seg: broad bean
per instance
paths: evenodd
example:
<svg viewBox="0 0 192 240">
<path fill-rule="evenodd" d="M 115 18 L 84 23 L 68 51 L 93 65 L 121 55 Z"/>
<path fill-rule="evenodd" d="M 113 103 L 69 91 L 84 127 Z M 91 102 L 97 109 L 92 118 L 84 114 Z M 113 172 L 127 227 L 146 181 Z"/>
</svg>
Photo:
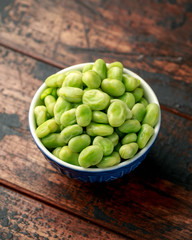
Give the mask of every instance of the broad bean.
<svg viewBox="0 0 192 240">
<path fill-rule="evenodd" d="M 135 133 L 139 131 L 141 127 L 141 126 L 140 122 L 136 119 L 129 119 L 127 120 L 118 128 L 121 132 L 126 133 Z"/>
<path fill-rule="evenodd" d="M 101 111 L 95 110 L 96 111 L 92 111 L 92 121 L 98 123 L 106 123 L 107 124 L 108 123 L 108 119 L 107 114 Z"/>
<path fill-rule="evenodd" d="M 59 158 L 63 161 L 69 163 L 73 165 L 79 166 L 78 157 L 79 159 L 79 154 L 77 153 L 72 152 L 68 146 L 64 146 L 64 148 L 63 146 L 59 153 Z"/>
<path fill-rule="evenodd" d="M 101 79 L 98 73 L 92 70 L 88 70 L 90 71 L 87 71 L 84 73 L 83 74 L 82 80 L 85 85 L 90 89 L 94 89 L 99 88 L 101 83 Z"/>
<path fill-rule="evenodd" d="M 129 159 L 131 158 L 137 153 L 138 149 L 138 144 L 136 143 L 131 143 L 123 145 L 122 145 L 120 149 L 119 148 L 119 153 L 121 157 L 121 158 L 125 159 Z"/>
<path fill-rule="evenodd" d="M 54 107 L 54 117 L 57 124 L 60 124 L 60 120 L 61 116 L 64 112 L 69 110 L 73 107 L 72 104 L 67 101 L 62 97 L 58 97 L 58 98 Z"/>
<path fill-rule="evenodd" d="M 88 168 L 88 167 L 97 165 L 102 159 L 103 155 L 103 153 L 102 148 L 96 145 L 92 145 L 90 146 L 89 146 L 82 150 L 80 154 L 79 155 L 78 161 L 79 161 L 80 166 L 84 168 Z"/>
<path fill-rule="evenodd" d="M 108 68 L 108 70 L 113 67 L 118 67 L 122 69 L 123 71 L 123 64 L 121 62 L 115 61 L 117 62 L 111 62 L 113 63 L 109 64 L 107 68 Z"/>
<path fill-rule="evenodd" d="M 109 126 L 111 125 L 102 124 L 91 122 L 86 128 L 87 134 L 93 137 L 96 136 L 108 136 L 112 134 L 113 134 L 113 127 Z"/>
<path fill-rule="evenodd" d="M 141 103 L 137 103 L 133 106 L 132 110 L 132 114 L 134 119 L 136 119 L 140 122 L 142 121 L 145 115 L 146 110 L 145 106 Z"/>
<path fill-rule="evenodd" d="M 135 101 L 136 103 L 142 98 L 143 94 L 143 89 L 139 87 L 135 89 L 134 88 L 133 92 L 132 92 L 135 98 Z"/>
<path fill-rule="evenodd" d="M 108 70 L 107 74 L 107 78 L 114 79 L 116 79 L 122 81 L 122 77 L 123 69 L 119 67 L 115 66 L 114 67 L 110 67 Z"/>
<path fill-rule="evenodd" d="M 44 102 L 47 109 L 47 111 L 52 118 L 54 115 L 54 107 L 56 103 L 56 101 L 55 97 L 51 96 L 53 95 L 49 95 L 45 97 Z"/>
<path fill-rule="evenodd" d="M 114 133 L 106 137 L 111 140 L 114 146 L 114 147 L 118 144 L 119 140 L 119 137 L 117 133 L 116 132 L 112 132 Z"/>
<path fill-rule="evenodd" d="M 73 87 L 83 89 L 82 75 L 83 74 L 79 71 L 75 72 L 72 72 L 68 74 L 65 78 L 64 83 L 63 81 L 62 87 Z"/>
<path fill-rule="evenodd" d="M 50 134 L 46 136 L 41 139 L 42 142 L 45 147 L 53 149 L 52 148 L 62 147 L 66 145 L 66 143 L 61 134 L 62 133 L 50 133 Z"/>
<path fill-rule="evenodd" d="M 124 136 L 121 142 L 123 146 L 124 145 L 132 142 L 136 142 L 137 140 L 137 135 L 134 133 L 128 133 L 128 134 Z"/>
<path fill-rule="evenodd" d="M 85 134 L 81 134 L 83 135 L 76 136 L 70 139 L 68 143 L 68 145 L 72 152 L 81 152 L 84 148 L 88 147 L 91 143 L 91 139 L 89 135 Z"/>
<path fill-rule="evenodd" d="M 147 124 L 143 124 L 141 127 L 141 128 L 138 134 L 137 143 L 140 149 L 144 148 L 148 142 L 150 138 L 151 138 L 154 133 L 154 129 L 149 125 Z"/>
<path fill-rule="evenodd" d="M 47 88 L 45 89 L 44 89 L 40 96 L 41 100 L 44 100 L 46 96 L 51 95 L 56 98 L 57 98 L 57 93 L 56 88 Z"/>
<path fill-rule="evenodd" d="M 82 134 L 83 130 L 83 128 L 77 124 L 73 124 L 75 125 L 71 125 L 66 127 L 61 131 L 61 135 L 63 139 L 66 143 L 68 143 L 70 139 L 74 137 Z"/>
<path fill-rule="evenodd" d="M 82 73 L 85 73 L 87 71 L 92 70 L 93 66 L 93 64 L 88 64 L 86 65 L 85 65 L 82 71 Z"/>
<path fill-rule="evenodd" d="M 77 107 L 76 112 L 76 116 L 77 122 L 79 126 L 85 127 L 89 125 L 92 119 L 92 113 L 91 109 L 88 105 L 84 104 L 81 104 L 81 105 Z"/>
<path fill-rule="evenodd" d="M 129 108 L 130 109 L 132 109 L 135 104 L 135 98 L 133 94 L 129 92 L 125 92 L 122 96 L 119 97 L 119 99 L 125 102 Z"/>
<path fill-rule="evenodd" d="M 149 104 L 146 108 L 146 113 L 142 123 L 145 123 L 151 125 L 153 127 L 157 124 L 159 117 L 159 107 L 156 103 L 153 103 Z"/>
<path fill-rule="evenodd" d="M 67 127 L 67 126 L 75 124 L 77 122 L 76 115 L 76 110 L 77 109 L 73 108 L 71 109 L 67 111 L 66 111 L 61 115 L 60 122 L 62 126 L 63 127 Z"/>
<path fill-rule="evenodd" d="M 125 86 L 126 91 L 132 91 L 137 88 L 140 84 L 140 80 L 133 77 L 127 74 L 123 74 L 123 80 L 122 80 Z"/>
<path fill-rule="evenodd" d="M 45 80 L 45 84 L 49 87 L 55 88 L 60 87 L 61 87 L 65 78 L 65 73 L 56 73 L 58 74 L 54 74 L 50 76 Z"/>
<path fill-rule="evenodd" d="M 125 88 L 124 84 L 120 81 L 115 79 L 111 79 L 107 78 L 102 81 L 101 86 L 102 90 L 108 94 L 114 97 L 118 97 L 124 94 L 125 90 Z"/>
<path fill-rule="evenodd" d="M 38 127 L 36 130 L 36 133 L 37 137 L 42 138 L 48 135 L 49 134 L 57 131 L 59 127 L 55 120 L 56 119 L 50 119 L 46 121 L 39 126 Z"/>
<path fill-rule="evenodd" d="M 113 152 L 114 146 L 111 140 L 110 139 L 99 136 L 98 136 L 96 137 L 95 137 L 93 141 L 93 145 L 97 145 L 101 147 L 103 151 L 103 155 L 106 156 L 110 155 Z"/>
<path fill-rule="evenodd" d="M 59 96 L 60 96 L 64 97 L 65 100 L 69 102 L 76 103 L 78 103 L 82 101 L 82 97 L 84 92 L 83 91 L 82 89 L 75 87 L 64 87 L 60 88 L 58 92 Z"/>
<path fill-rule="evenodd" d="M 104 156 L 100 162 L 96 165 L 99 168 L 106 168 L 114 166 L 120 163 L 121 159 L 119 153 L 114 151 L 111 155 L 108 156 Z"/>
<path fill-rule="evenodd" d="M 138 103 L 142 103 L 145 107 L 146 108 L 149 103 L 148 102 L 143 96 L 138 102 Z"/>
<path fill-rule="evenodd" d="M 45 106 L 41 105 L 42 106 L 36 106 L 34 110 L 34 113 L 37 126 L 39 126 L 47 120 L 47 110 Z"/>
<path fill-rule="evenodd" d="M 106 62 L 105 64 L 104 60 L 100 59 L 97 59 L 94 64 L 92 70 L 93 70 L 98 73 L 98 74 L 101 78 L 101 80 L 105 79 L 107 76 L 107 71 Z"/>
</svg>

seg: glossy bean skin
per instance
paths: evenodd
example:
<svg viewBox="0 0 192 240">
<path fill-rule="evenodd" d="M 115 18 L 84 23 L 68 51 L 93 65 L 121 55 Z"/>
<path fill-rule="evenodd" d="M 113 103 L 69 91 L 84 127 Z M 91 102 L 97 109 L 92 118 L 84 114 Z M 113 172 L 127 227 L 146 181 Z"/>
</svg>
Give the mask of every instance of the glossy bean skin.
<svg viewBox="0 0 192 240">
<path fill-rule="evenodd" d="M 121 140 L 122 145 L 128 144 L 132 142 L 136 142 L 137 140 L 137 135 L 134 133 L 129 133 L 123 137 L 122 142 Z"/>
<path fill-rule="evenodd" d="M 113 152 L 114 146 L 111 140 L 110 139 L 99 136 L 98 136 L 96 137 L 95 137 L 93 141 L 93 145 L 97 145 L 101 147 L 103 151 L 103 155 L 106 156 L 110 155 Z"/>
<path fill-rule="evenodd" d="M 59 153 L 59 158 L 63 161 L 69 163 L 73 165 L 79 166 L 79 164 L 78 160 L 79 154 L 77 153 L 72 152 L 68 146 L 63 146 L 65 147 L 62 147 Z"/>
<path fill-rule="evenodd" d="M 47 110 L 45 106 L 41 105 L 42 106 L 36 106 L 34 110 L 34 113 L 37 126 L 39 126 L 47 120 Z"/>
<path fill-rule="evenodd" d="M 141 103 L 137 103 L 133 106 L 132 110 L 132 114 L 134 119 L 136 119 L 140 122 L 142 121 L 145 115 L 146 111 L 146 110 L 145 106 Z"/>
<path fill-rule="evenodd" d="M 91 144 L 91 140 L 90 136 L 86 134 L 83 134 L 72 138 L 71 140 L 70 138 L 68 145 L 72 152 L 78 152 L 80 153 L 83 149 L 87 147 Z"/>
<path fill-rule="evenodd" d="M 65 100 L 72 103 L 77 103 L 82 102 L 82 98 L 84 91 L 82 89 L 75 87 L 64 87 L 60 88 L 58 92 L 59 96 L 65 97 L 64 98 Z"/>
<path fill-rule="evenodd" d="M 105 79 L 107 76 L 107 69 L 106 64 L 103 59 L 97 59 L 94 63 L 92 70 L 93 70 L 98 73 L 99 77 L 100 75 L 101 80 Z"/>
<path fill-rule="evenodd" d="M 159 107 L 156 103 L 153 103 L 149 104 L 146 108 L 146 113 L 142 123 L 144 123 L 148 124 L 153 127 L 156 125 L 159 119 Z"/>
<path fill-rule="evenodd" d="M 92 119 L 92 113 L 91 109 L 88 105 L 84 104 L 81 104 L 81 105 L 77 107 L 76 112 L 76 116 L 77 122 L 79 126 L 85 127 L 89 125 Z"/>
<path fill-rule="evenodd" d="M 125 90 L 125 88 L 124 84 L 120 81 L 115 79 L 111 79 L 107 78 L 102 81 L 101 86 L 102 90 L 108 94 L 113 97 L 118 97 L 124 94 Z"/>
<path fill-rule="evenodd" d="M 50 119 L 46 121 L 39 126 L 38 127 L 36 130 L 36 133 L 37 137 L 42 138 L 50 134 L 51 133 L 55 132 L 57 131 L 59 127 L 55 120 L 56 119 Z"/>
<path fill-rule="evenodd" d="M 139 131 L 141 127 L 141 125 L 139 121 L 135 119 L 129 119 L 127 120 L 118 128 L 121 132 L 126 133 L 135 133 Z"/>
<path fill-rule="evenodd" d="M 55 121 L 58 123 L 56 124 L 60 124 L 60 119 L 62 114 L 66 111 L 70 110 L 73 106 L 70 102 L 66 101 L 63 97 L 58 97 L 58 98 L 54 107 L 54 115 Z"/>
<path fill-rule="evenodd" d="M 54 107 L 56 103 L 56 101 L 55 97 L 51 96 L 53 95 L 49 95 L 45 97 L 44 102 L 47 109 L 47 111 L 52 118 L 54 115 Z"/>
<path fill-rule="evenodd" d="M 122 72 L 123 74 L 123 69 L 119 67 L 115 66 L 114 67 L 110 67 L 107 72 L 107 78 L 114 79 L 116 79 L 122 81 L 122 76 L 123 78 Z"/>
<path fill-rule="evenodd" d="M 68 74 L 65 78 L 64 83 L 63 81 L 62 87 L 73 87 L 83 89 L 82 74 L 80 71 L 75 71 L 77 72 L 72 72 Z"/>
<path fill-rule="evenodd" d="M 55 88 L 60 87 L 61 87 L 65 78 L 65 74 L 63 73 L 57 73 L 59 74 L 54 74 L 50 76 L 45 80 L 45 84 L 49 87 Z"/>
<path fill-rule="evenodd" d="M 75 124 L 77 122 L 76 115 L 76 110 L 77 109 L 73 108 L 71 109 L 67 111 L 66 111 L 61 115 L 60 122 L 62 126 L 63 127 L 67 127 L 67 126 Z"/>
<path fill-rule="evenodd" d="M 113 127 L 118 127 L 122 125 L 124 123 L 126 119 L 126 110 L 124 105 L 122 101 L 115 101 L 111 103 L 107 111 L 108 120 L 110 125 Z"/>
<path fill-rule="evenodd" d="M 133 90 L 132 94 L 133 94 L 135 98 L 135 100 L 136 104 L 143 96 L 143 89 L 139 87 L 137 88 L 134 90 Z"/>
<path fill-rule="evenodd" d="M 119 153 L 117 152 L 113 152 L 112 154 L 108 156 L 104 156 L 100 162 L 96 165 L 99 168 L 106 168 L 114 166 L 120 163 L 121 159 Z"/>
<path fill-rule="evenodd" d="M 56 88 L 47 88 L 45 89 L 44 89 L 40 96 L 41 100 L 44 100 L 46 96 L 51 95 L 56 98 L 57 98 L 57 93 Z"/>
<path fill-rule="evenodd" d="M 131 158 L 137 153 L 138 149 L 138 144 L 136 143 L 131 143 L 123 145 L 122 145 L 120 149 L 119 148 L 119 153 L 121 157 L 121 158 L 125 159 L 129 159 Z"/>
<path fill-rule="evenodd" d="M 118 144 L 119 140 L 119 137 L 117 133 L 116 132 L 112 132 L 114 133 L 106 137 L 111 140 L 114 146 L 114 147 Z"/>
<path fill-rule="evenodd" d="M 85 92 L 84 91 L 83 99 L 83 103 L 89 105 L 92 110 L 103 110 L 109 105 L 110 99 L 109 95 L 99 90 L 93 89 L 94 90 L 89 90 Z"/>
<path fill-rule="evenodd" d="M 124 106 L 125 114 L 125 119 L 131 119 L 132 117 L 132 112 L 131 111 L 125 102 L 119 99 L 111 99 L 110 103 L 111 101 L 111 103 L 115 102 L 119 102 L 120 103 Z"/>
<path fill-rule="evenodd" d="M 88 64 L 86 65 L 85 65 L 82 71 L 82 73 L 85 73 L 87 71 L 92 70 L 93 66 L 93 64 Z"/>
<path fill-rule="evenodd" d="M 127 74 L 123 74 L 123 80 L 122 80 L 125 86 L 126 91 L 132 91 L 137 88 L 140 84 L 140 80 L 133 77 Z"/>
<path fill-rule="evenodd" d="M 46 136 L 41 139 L 42 142 L 45 147 L 50 149 L 60 147 L 62 147 L 66 145 L 66 143 L 61 134 L 59 133 L 50 133 L 50 134 Z"/>
<path fill-rule="evenodd" d="M 80 154 L 79 155 L 79 159 L 78 159 L 80 166 L 84 168 L 88 168 L 88 167 L 96 165 L 102 160 L 103 154 L 102 148 L 96 145 L 93 145 L 89 146 L 82 150 Z"/>
<path fill-rule="evenodd" d="M 125 92 L 122 96 L 119 97 L 119 99 L 125 102 L 129 108 L 130 109 L 132 109 L 135 104 L 135 98 L 133 94 L 129 92 Z"/>
<path fill-rule="evenodd" d="M 120 62 L 117 61 L 115 62 L 110 63 L 107 67 L 109 71 L 110 68 L 116 67 L 121 68 L 123 71 L 123 64 Z"/>
<path fill-rule="evenodd" d="M 110 126 L 105 124 L 101 124 L 92 122 L 86 127 L 87 134 L 93 137 L 96 136 L 108 136 L 112 134 L 113 134 L 113 127 Z"/>
<path fill-rule="evenodd" d="M 143 124 L 141 127 L 141 128 L 138 134 L 137 143 L 140 149 L 143 149 L 146 145 L 154 133 L 154 129 L 149 125 L 147 124 Z"/>
<path fill-rule="evenodd" d="M 92 121 L 98 123 L 102 123 L 107 124 L 108 123 L 108 119 L 107 114 L 101 111 L 96 111 L 96 110 L 92 112 Z"/>
<path fill-rule="evenodd" d="M 83 128 L 77 124 L 73 124 L 75 125 L 71 125 L 66 127 L 61 131 L 61 135 L 63 139 L 66 143 L 68 143 L 70 139 L 74 137 L 82 134 L 83 130 Z"/>
<path fill-rule="evenodd" d="M 62 148 L 63 147 L 59 147 L 55 148 L 52 152 L 52 153 L 55 157 L 59 158 L 59 153 Z"/>
<path fill-rule="evenodd" d="M 145 107 L 146 108 L 149 103 L 148 102 L 143 96 L 138 102 L 138 103 L 142 103 Z"/>
<path fill-rule="evenodd" d="M 101 83 L 101 79 L 98 73 L 92 70 L 88 70 L 90 71 L 87 71 L 84 73 L 83 74 L 82 80 L 85 85 L 90 89 L 94 89 L 99 88 Z"/>
</svg>

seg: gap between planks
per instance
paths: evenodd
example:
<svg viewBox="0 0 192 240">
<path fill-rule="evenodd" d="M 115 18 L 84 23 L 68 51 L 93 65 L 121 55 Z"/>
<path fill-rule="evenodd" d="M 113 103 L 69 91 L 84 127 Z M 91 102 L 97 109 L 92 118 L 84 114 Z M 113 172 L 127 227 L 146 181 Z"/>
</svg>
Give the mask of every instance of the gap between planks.
<svg viewBox="0 0 192 240">
<path fill-rule="evenodd" d="M 54 202 L 47 200 L 42 196 L 35 193 L 19 186 L 5 180 L 0 178 L 0 186 L 1 186 L 15 192 L 25 196 L 36 201 L 37 201 L 50 207 L 52 207 L 60 211 L 65 212 L 77 218 L 81 219 L 85 221 L 90 221 L 91 223 L 103 228 L 114 233 L 126 238 L 130 240 L 135 240 L 129 236 L 129 237 L 126 235 L 117 231 L 112 228 L 108 228 L 108 227 L 98 223 L 97 221 L 93 221 L 93 218 L 86 218 L 79 215 L 74 212 L 68 211 L 68 210 L 61 207 Z"/>
<path fill-rule="evenodd" d="M 36 60 L 52 66 L 55 67 L 62 69 L 66 67 L 67 66 L 65 66 L 50 59 L 45 59 L 44 57 L 38 56 L 39 55 L 33 53 L 30 51 L 27 52 L 22 49 L 11 46 L 3 41 L 3 43 L 0 39 L 0 46 L 4 47 L 11 50 L 19 53 L 29 57 Z M 166 111 L 181 117 L 192 121 L 192 116 L 184 113 L 180 112 L 177 110 L 173 108 L 171 108 L 167 106 L 160 104 L 161 109 L 162 109 Z"/>
</svg>

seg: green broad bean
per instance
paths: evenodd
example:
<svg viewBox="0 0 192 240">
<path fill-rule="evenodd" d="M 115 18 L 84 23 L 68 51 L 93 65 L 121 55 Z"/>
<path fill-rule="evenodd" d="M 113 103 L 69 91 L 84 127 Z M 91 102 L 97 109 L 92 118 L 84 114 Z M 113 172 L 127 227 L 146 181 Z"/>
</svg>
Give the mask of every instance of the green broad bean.
<svg viewBox="0 0 192 240">
<path fill-rule="evenodd" d="M 55 88 L 60 87 L 61 87 L 65 78 L 65 74 L 63 73 L 56 73 L 58 74 L 54 74 L 50 76 L 45 80 L 45 84 L 49 87 Z"/>
<path fill-rule="evenodd" d="M 113 134 L 106 137 L 111 140 L 114 146 L 114 147 L 118 144 L 119 140 L 119 137 L 117 133 L 115 132 L 113 132 Z"/>
<path fill-rule="evenodd" d="M 85 73 L 87 71 L 92 70 L 93 66 L 93 64 L 88 64 L 86 65 L 85 65 L 82 71 L 82 73 Z"/>
<path fill-rule="evenodd" d="M 75 124 L 77 122 L 76 115 L 76 110 L 77 109 L 73 108 L 71 109 L 67 111 L 66 111 L 61 115 L 60 122 L 62 126 L 63 127 L 67 127 L 67 126 Z"/>
<path fill-rule="evenodd" d="M 121 132 L 126 133 L 135 133 L 139 131 L 141 127 L 141 126 L 140 122 L 136 119 L 129 119 L 127 120 L 118 128 Z"/>
<path fill-rule="evenodd" d="M 58 94 L 59 92 L 59 96 L 63 96 L 65 100 L 69 102 L 76 103 L 82 102 L 82 98 L 84 91 L 82 89 L 74 87 L 62 87 L 61 89 L 60 87 Z"/>
<path fill-rule="evenodd" d="M 101 79 L 98 73 L 92 70 L 88 70 L 90 71 L 85 71 L 87 72 L 83 73 L 82 80 L 85 85 L 90 89 L 94 89 L 99 88 L 101 83 Z"/>
<path fill-rule="evenodd" d="M 83 103 L 89 105 L 92 110 L 104 110 L 109 105 L 110 99 L 109 95 L 101 91 L 96 89 L 91 89 L 93 90 L 86 91 L 83 96 Z"/>
<path fill-rule="evenodd" d="M 122 96 L 119 97 L 119 99 L 125 102 L 129 108 L 130 109 L 132 109 L 135 104 L 135 98 L 133 94 L 129 92 L 125 92 Z"/>
<path fill-rule="evenodd" d="M 63 147 L 59 147 L 55 148 L 52 152 L 52 153 L 55 157 L 59 158 L 59 153 L 62 148 Z"/>
<path fill-rule="evenodd" d="M 46 148 L 50 148 L 50 149 L 58 147 L 62 147 L 66 145 L 66 143 L 61 134 L 62 133 L 50 133 L 50 134 L 42 138 L 41 140 L 43 144 Z"/>
<path fill-rule="evenodd" d="M 61 132 L 62 137 L 65 142 L 68 143 L 70 139 L 74 137 L 82 134 L 83 132 L 83 128 L 77 124 L 73 124 L 75 125 L 71 125 L 64 128 Z"/>
<path fill-rule="evenodd" d="M 137 143 L 140 149 L 143 149 L 146 145 L 154 133 L 154 129 L 149 125 L 147 124 L 143 124 L 141 127 L 141 128 L 138 134 Z"/>
<path fill-rule="evenodd" d="M 38 126 L 36 130 L 36 134 L 38 138 L 42 138 L 48 135 L 49 134 L 57 131 L 59 127 L 55 120 L 56 119 L 50 119 L 46 121 L 39 126 Z"/>
<path fill-rule="evenodd" d="M 34 113 L 37 126 L 39 126 L 47 120 L 47 110 L 45 106 L 41 105 L 42 106 L 36 106 L 34 110 Z"/>
<path fill-rule="evenodd" d="M 91 143 L 91 139 L 89 135 L 85 134 L 81 134 L 83 135 L 76 136 L 70 139 L 68 143 L 68 145 L 72 152 L 81 152 L 84 148 L 88 147 Z"/>
<path fill-rule="evenodd" d="M 141 103 L 137 103 L 133 106 L 132 110 L 132 114 L 134 119 L 136 119 L 140 122 L 142 121 L 145 115 L 146 110 L 145 106 Z"/>
<path fill-rule="evenodd" d="M 66 71 L 65 76 L 67 76 L 72 73 L 77 73 L 77 74 L 81 73 L 81 70 L 71 70 L 67 72 Z"/>
<path fill-rule="evenodd" d="M 145 107 L 146 108 L 149 103 L 148 102 L 143 96 L 138 102 L 138 103 L 142 103 Z"/>
<path fill-rule="evenodd" d="M 44 102 L 47 109 L 47 111 L 52 118 L 54 115 L 54 107 L 56 103 L 56 101 L 55 97 L 51 96 L 53 95 L 49 95 L 45 97 Z"/>
<path fill-rule="evenodd" d="M 99 136 L 98 136 L 96 137 L 95 137 L 93 141 L 93 145 L 97 145 L 101 147 L 103 151 L 103 155 L 106 156 L 110 155 L 113 152 L 114 146 L 111 140 L 110 139 Z"/>
<path fill-rule="evenodd" d="M 92 111 L 92 121 L 98 123 L 102 123 L 107 124 L 108 123 L 108 119 L 107 114 L 101 111 L 95 110 L 96 111 Z"/>
<path fill-rule="evenodd" d="M 67 101 L 62 97 L 58 97 L 58 98 L 54 107 L 54 117 L 57 124 L 60 124 L 60 120 L 61 116 L 64 112 L 69 110 L 73 107 L 72 104 Z"/>
<path fill-rule="evenodd" d="M 40 96 L 41 100 L 44 100 L 46 96 L 51 95 L 56 98 L 57 98 L 57 92 L 56 88 L 47 88 L 45 89 L 44 89 Z"/>
<path fill-rule="evenodd" d="M 116 79 L 122 81 L 122 75 L 123 77 L 122 72 L 123 74 L 123 69 L 116 66 L 109 68 L 107 74 L 107 78 L 114 79 Z"/>
<path fill-rule="evenodd" d="M 118 97 L 124 94 L 125 90 L 125 88 L 124 84 L 120 81 L 115 79 L 111 79 L 107 78 L 102 81 L 101 86 L 102 90 L 108 94 L 114 97 Z"/>
<path fill-rule="evenodd" d="M 137 88 L 140 84 L 140 80 L 133 77 L 127 74 L 123 74 L 123 80 L 122 80 L 125 86 L 126 91 L 132 91 Z"/>
<path fill-rule="evenodd" d="M 125 102 L 119 99 L 111 99 L 111 103 L 116 102 L 118 102 L 124 105 L 125 111 L 125 118 L 127 119 L 131 119 L 132 118 L 132 114 L 131 110 L 130 110 Z"/>
<path fill-rule="evenodd" d="M 92 70 L 93 70 L 98 73 L 98 74 L 101 78 L 101 80 L 105 79 L 107 76 L 107 69 L 106 64 L 103 59 L 97 59 L 94 63 Z"/>
<path fill-rule="evenodd" d="M 129 133 L 123 137 L 122 142 L 121 140 L 122 145 L 128 144 L 132 142 L 136 142 L 137 140 L 137 135 L 134 133 Z"/>
<path fill-rule="evenodd" d="M 121 158 L 125 159 L 129 159 L 131 158 L 137 153 L 138 149 L 138 144 L 136 143 L 131 143 L 123 145 L 122 145 L 120 149 L 119 148 L 119 153 L 121 157 Z"/>
<path fill-rule="evenodd" d="M 78 106 L 76 110 L 76 116 L 77 122 L 79 126 L 85 127 L 89 125 L 92 119 L 92 113 L 91 109 L 88 105 L 84 104 L 83 104 L 79 106 Z"/>
<path fill-rule="evenodd" d="M 107 111 L 108 120 L 110 125 L 113 127 L 118 127 L 120 126 L 125 122 L 126 118 L 126 111 L 124 103 L 121 101 L 120 100 L 118 101 L 115 100 L 115 101 L 111 103 Z"/>
<path fill-rule="evenodd" d="M 113 67 L 117 67 L 122 69 L 123 71 L 123 64 L 121 62 L 115 61 L 117 62 L 114 62 L 110 64 L 107 66 L 108 70 Z"/>
<path fill-rule="evenodd" d="M 64 146 L 64 148 L 63 146 L 59 153 L 59 158 L 63 161 L 73 165 L 79 166 L 78 157 L 79 159 L 79 154 L 77 153 L 72 152 L 68 146 Z"/>
<path fill-rule="evenodd" d="M 136 104 L 142 97 L 143 95 L 143 89 L 139 87 L 135 89 L 134 89 L 132 93 L 134 95 L 135 99 Z"/>
<path fill-rule="evenodd" d="M 146 113 L 142 123 L 145 123 L 151 125 L 153 127 L 157 124 L 159 117 L 159 107 L 156 103 L 153 103 L 149 104 L 146 108 Z"/>
<path fill-rule="evenodd" d="M 120 163 L 121 159 L 119 153 L 117 152 L 113 152 L 112 154 L 108 156 L 104 156 L 100 162 L 96 165 L 99 168 L 106 168 L 114 166 Z"/>
<path fill-rule="evenodd" d="M 64 83 L 63 81 L 62 87 L 73 87 L 83 89 L 82 75 L 83 74 L 79 71 L 75 72 L 72 72 L 68 74 L 65 78 Z"/>
<path fill-rule="evenodd" d="M 102 159 L 103 155 L 103 153 L 102 148 L 96 145 L 92 145 L 90 146 L 89 146 L 82 150 L 80 154 L 79 155 L 79 159 L 78 159 L 80 166 L 84 168 L 88 168 L 88 167 L 97 165 Z"/>
<path fill-rule="evenodd" d="M 114 128 L 110 126 L 105 124 L 101 124 L 92 122 L 86 127 L 87 134 L 93 137 L 96 136 L 108 136 L 112 134 L 113 134 L 114 129 L 112 129 Z"/>
</svg>

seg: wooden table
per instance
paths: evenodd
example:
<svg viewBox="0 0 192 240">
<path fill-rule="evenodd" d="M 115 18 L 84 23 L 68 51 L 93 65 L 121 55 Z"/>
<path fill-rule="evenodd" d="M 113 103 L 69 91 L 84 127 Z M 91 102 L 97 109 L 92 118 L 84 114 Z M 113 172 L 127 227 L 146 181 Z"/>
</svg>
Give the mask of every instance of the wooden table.
<svg viewBox="0 0 192 240">
<path fill-rule="evenodd" d="M 192 239 L 192 2 L 188 0 L 147 0 L 143 1 L 103 0 L 77 1 L 41 0 L 0 0 L 0 185 L 0 239 L 115 239 L 154 239 L 184 239 L 188 240 Z M 61 69 L 74 64 L 96 60 L 102 57 L 106 62 L 119 61 L 145 79 L 152 87 L 160 100 L 162 113 L 162 124 L 158 139 L 144 162 L 132 173 L 122 178 L 112 182 L 100 184 L 89 184 L 61 176 L 43 157 L 33 141 L 29 132 L 28 121 L 28 110 L 32 97 L 45 78 Z"/>
</svg>

